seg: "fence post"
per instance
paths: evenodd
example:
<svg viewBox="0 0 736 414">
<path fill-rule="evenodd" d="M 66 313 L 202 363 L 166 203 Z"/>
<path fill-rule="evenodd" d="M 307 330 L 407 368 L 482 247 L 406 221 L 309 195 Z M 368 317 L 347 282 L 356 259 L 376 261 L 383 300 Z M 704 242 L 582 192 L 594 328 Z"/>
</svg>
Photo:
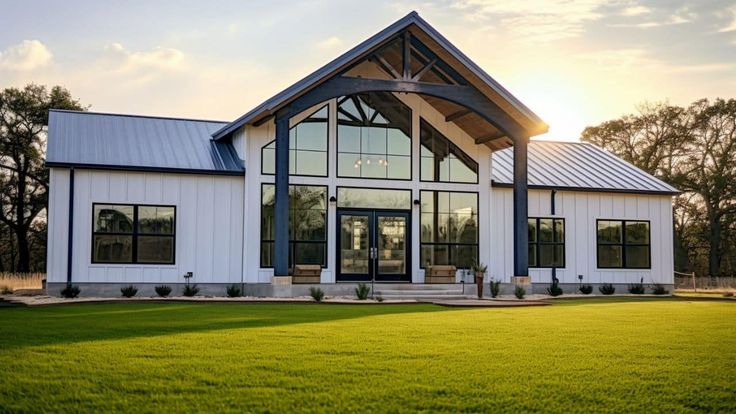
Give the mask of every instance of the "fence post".
<svg viewBox="0 0 736 414">
<path fill-rule="evenodd" d="M 691 274 L 693 286 L 693 289 L 696 294 L 697 290 L 697 289 L 695 277 L 695 272 L 692 272 Z"/>
</svg>

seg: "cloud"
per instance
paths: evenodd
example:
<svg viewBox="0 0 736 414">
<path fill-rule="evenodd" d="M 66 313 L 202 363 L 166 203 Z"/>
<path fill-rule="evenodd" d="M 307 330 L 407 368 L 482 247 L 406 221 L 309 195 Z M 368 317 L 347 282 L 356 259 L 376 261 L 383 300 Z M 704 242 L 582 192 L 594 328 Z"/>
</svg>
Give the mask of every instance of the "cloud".
<svg viewBox="0 0 736 414">
<path fill-rule="evenodd" d="M 38 40 L 23 40 L 21 43 L 11 46 L 0 53 L 0 69 L 19 71 L 29 71 L 47 66 L 52 61 L 53 55 L 47 46 Z"/>
<path fill-rule="evenodd" d="M 718 30 L 718 31 L 722 33 L 736 31 L 736 6 L 733 7 L 724 12 L 725 15 L 730 17 L 730 23 L 726 26 Z"/>
<path fill-rule="evenodd" d="M 117 70 L 131 72 L 146 70 L 173 71 L 180 70 L 184 65 L 185 56 L 183 52 L 175 48 L 157 47 L 149 51 L 142 51 L 132 52 L 124 48 L 123 44 L 117 43 L 113 43 L 104 47 L 104 54 L 103 59 L 115 65 Z"/>
<path fill-rule="evenodd" d="M 638 16 L 651 13 L 651 9 L 645 6 L 639 5 L 635 6 L 629 7 L 623 9 L 620 14 L 623 16 L 628 16 L 626 17 L 634 16 Z"/>
<path fill-rule="evenodd" d="M 343 45 L 343 40 L 340 38 L 336 36 L 332 36 L 318 43 L 317 46 L 321 49 L 325 50 L 329 50 L 337 48 Z"/>
<path fill-rule="evenodd" d="M 606 4 L 606 0 L 523 0 L 511 2 L 505 2 L 493 0 L 461 0 L 452 7 L 463 12 L 465 19 L 476 24 L 483 24 L 495 27 L 501 26 L 501 30 L 505 31 L 514 37 L 531 42 L 545 42 L 580 36 L 583 32 L 585 24 L 602 18 L 603 16 L 597 9 Z"/>
</svg>

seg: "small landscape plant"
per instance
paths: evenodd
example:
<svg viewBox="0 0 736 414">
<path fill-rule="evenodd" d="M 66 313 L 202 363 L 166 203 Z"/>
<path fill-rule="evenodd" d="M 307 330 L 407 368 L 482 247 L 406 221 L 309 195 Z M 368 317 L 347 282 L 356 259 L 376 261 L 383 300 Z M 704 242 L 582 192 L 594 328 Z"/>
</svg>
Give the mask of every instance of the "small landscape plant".
<svg viewBox="0 0 736 414">
<path fill-rule="evenodd" d="M 121 293 L 123 297 L 129 298 L 134 296 L 137 294 L 138 290 L 135 286 L 131 285 L 121 288 Z"/>
<path fill-rule="evenodd" d="M 559 296 L 563 294 L 563 290 L 562 289 L 559 285 L 559 280 L 555 279 L 550 287 L 546 288 L 549 295 L 554 297 Z"/>
<path fill-rule="evenodd" d="M 615 293 L 615 288 L 612 284 L 608 283 L 605 283 L 600 286 L 599 287 L 599 291 L 604 295 L 611 295 Z"/>
<path fill-rule="evenodd" d="M 182 294 L 183 292 L 183 295 L 188 297 L 192 297 L 198 294 L 200 289 L 198 288 L 197 284 L 189 285 L 188 283 L 184 288 Z"/>
<path fill-rule="evenodd" d="M 323 290 L 319 288 L 315 287 L 310 287 L 310 294 L 313 299 L 317 302 L 321 302 L 324 298 L 325 294 Z"/>
<path fill-rule="evenodd" d="M 726 298 L 734 297 L 734 292 L 732 292 L 728 291 L 730 292 L 725 292 L 723 295 L 723 297 L 728 297 Z"/>
<path fill-rule="evenodd" d="M 523 299 L 525 297 L 526 291 L 523 286 L 517 285 L 514 292 L 515 296 L 519 299 Z"/>
<path fill-rule="evenodd" d="M 242 292 L 241 288 L 237 284 L 233 284 L 233 285 L 228 286 L 226 290 L 227 296 L 231 298 L 240 297 L 242 296 Z"/>
<path fill-rule="evenodd" d="M 653 288 L 652 287 L 653 294 L 658 295 L 665 295 L 669 293 L 662 284 L 655 284 Z"/>
<path fill-rule="evenodd" d="M 155 286 L 155 291 L 159 297 L 168 297 L 172 291 L 172 287 L 165 285 Z"/>
<path fill-rule="evenodd" d="M 490 291 L 492 298 L 496 298 L 499 295 L 500 291 L 500 284 L 501 284 L 500 280 L 496 280 L 498 281 L 491 281 L 490 286 Z"/>
<path fill-rule="evenodd" d="M 583 294 L 587 295 L 592 293 L 593 289 L 593 286 L 589 284 L 584 284 L 579 287 L 579 291 Z"/>
<path fill-rule="evenodd" d="M 60 292 L 63 297 L 68 298 L 77 298 L 81 291 L 79 287 L 75 285 L 68 285 Z"/>
<path fill-rule="evenodd" d="M 628 285 L 628 292 L 632 294 L 644 294 L 645 292 L 645 286 L 641 283 L 634 283 Z"/>
<path fill-rule="evenodd" d="M 13 294 L 13 290 L 7 286 L 4 286 L 0 287 L 0 294 L 4 295 L 8 295 Z"/>
<path fill-rule="evenodd" d="M 370 288 L 367 284 L 363 283 L 359 283 L 355 290 L 356 295 L 359 300 L 366 300 L 370 292 Z"/>
<path fill-rule="evenodd" d="M 377 296 L 376 295 L 375 300 L 379 302 L 383 302 L 384 300 L 385 299 L 381 296 Z"/>
</svg>

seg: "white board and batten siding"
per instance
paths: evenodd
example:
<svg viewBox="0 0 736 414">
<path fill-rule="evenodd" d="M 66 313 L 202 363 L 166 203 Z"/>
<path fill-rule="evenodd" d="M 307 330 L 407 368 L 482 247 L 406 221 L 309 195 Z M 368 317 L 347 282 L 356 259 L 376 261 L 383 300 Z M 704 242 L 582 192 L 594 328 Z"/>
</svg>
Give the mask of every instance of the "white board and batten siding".
<svg viewBox="0 0 736 414">
<path fill-rule="evenodd" d="M 231 176 L 112 171 L 77 169 L 75 175 L 73 257 L 72 272 L 74 283 L 183 283 L 185 272 L 194 272 L 193 283 L 240 283 L 242 275 L 243 177 Z M 92 264 L 92 203 L 176 205 L 175 265 L 110 264 Z M 67 271 L 69 169 L 52 168 L 49 216 L 49 242 L 48 281 L 52 283 L 66 283 Z"/>
<path fill-rule="evenodd" d="M 551 195 L 549 190 L 529 190 L 529 217 L 556 217 L 565 219 L 565 267 L 556 270 L 560 283 L 579 283 L 578 275 L 583 275 L 585 283 L 615 283 L 623 284 L 639 282 L 643 277 L 644 283 L 672 284 L 674 268 L 673 258 L 672 199 L 670 195 L 651 195 L 572 191 L 558 191 L 556 195 L 556 214 L 551 215 Z M 596 223 L 597 219 L 632 220 L 650 220 L 651 269 L 598 269 L 597 264 Z M 492 193 L 492 260 L 489 267 L 492 276 L 508 283 L 513 273 L 513 206 L 511 189 L 494 187 Z M 551 269 L 530 268 L 529 272 L 533 283 L 551 283 Z"/>
</svg>

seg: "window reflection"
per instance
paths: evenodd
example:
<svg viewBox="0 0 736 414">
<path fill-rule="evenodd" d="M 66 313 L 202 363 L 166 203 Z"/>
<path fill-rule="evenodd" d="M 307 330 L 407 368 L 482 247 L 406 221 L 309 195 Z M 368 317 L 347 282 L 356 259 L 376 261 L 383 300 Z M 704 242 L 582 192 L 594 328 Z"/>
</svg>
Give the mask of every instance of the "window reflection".
<svg viewBox="0 0 736 414">
<path fill-rule="evenodd" d="M 326 176 L 328 165 L 327 159 L 328 149 L 328 106 L 325 105 L 289 130 L 289 174 L 294 175 L 319 176 Z M 275 150 L 276 146 L 275 139 L 262 148 L 262 174 L 275 174 Z"/>
</svg>

